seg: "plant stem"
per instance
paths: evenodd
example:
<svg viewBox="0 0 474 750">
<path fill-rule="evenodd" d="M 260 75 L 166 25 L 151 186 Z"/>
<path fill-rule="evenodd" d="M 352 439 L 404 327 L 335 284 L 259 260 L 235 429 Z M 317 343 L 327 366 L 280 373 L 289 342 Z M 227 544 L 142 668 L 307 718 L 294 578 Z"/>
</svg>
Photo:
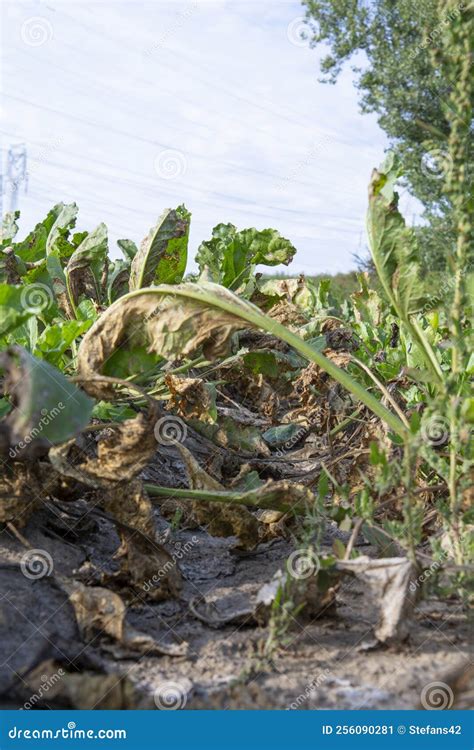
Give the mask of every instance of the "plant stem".
<svg viewBox="0 0 474 750">
<path fill-rule="evenodd" d="M 297 512 L 297 506 L 265 499 L 259 496 L 253 498 L 251 492 L 242 493 L 229 491 L 223 491 L 199 490 L 180 488 L 171 488 L 145 483 L 144 487 L 147 493 L 152 497 L 162 497 L 168 499 L 182 499 L 190 501 L 198 500 L 210 502 L 214 502 L 229 505 L 235 505 L 242 504 L 252 508 L 263 508 L 282 511 L 280 512 Z M 305 511 L 302 505 L 301 512 Z"/>
</svg>

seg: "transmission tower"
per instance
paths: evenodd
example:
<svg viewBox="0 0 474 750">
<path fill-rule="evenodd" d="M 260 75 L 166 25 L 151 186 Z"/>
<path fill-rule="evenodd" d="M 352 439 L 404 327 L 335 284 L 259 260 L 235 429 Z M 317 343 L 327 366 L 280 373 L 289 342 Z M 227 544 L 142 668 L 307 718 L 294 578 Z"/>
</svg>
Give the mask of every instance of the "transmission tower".
<svg viewBox="0 0 474 750">
<path fill-rule="evenodd" d="M 26 194 L 28 181 L 27 164 L 27 150 L 25 144 L 19 144 L 10 146 L 7 157 L 5 188 L 9 193 L 10 197 L 9 211 L 15 211 L 18 206 L 18 201 L 21 184 L 25 185 L 24 191 Z"/>
</svg>

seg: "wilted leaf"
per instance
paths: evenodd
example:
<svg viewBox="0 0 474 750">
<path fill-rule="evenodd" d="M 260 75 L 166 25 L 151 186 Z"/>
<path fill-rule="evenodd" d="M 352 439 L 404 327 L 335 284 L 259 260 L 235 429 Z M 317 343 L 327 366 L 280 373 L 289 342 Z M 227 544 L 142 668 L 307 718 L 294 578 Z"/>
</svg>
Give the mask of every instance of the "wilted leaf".
<svg viewBox="0 0 474 750">
<path fill-rule="evenodd" d="M 190 602 L 190 611 L 198 619 L 213 628 L 219 628 L 231 625 L 236 626 L 245 626 L 266 625 L 270 618 L 274 605 L 278 602 L 283 587 L 291 586 L 291 600 L 294 608 L 299 611 L 299 617 L 312 620 L 324 614 L 332 614 L 335 602 L 335 595 L 338 579 L 337 572 L 319 574 L 300 580 L 293 579 L 288 583 L 287 576 L 279 569 L 270 581 L 262 585 L 254 598 L 244 605 L 238 607 L 226 605 L 226 601 L 222 600 L 219 604 L 207 601 L 203 596 L 197 597 Z"/>
<path fill-rule="evenodd" d="M 401 642 L 408 637 L 412 624 L 413 609 L 417 598 L 418 586 L 409 585 L 417 582 L 418 572 L 413 564 L 406 558 L 384 558 L 374 560 L 364 556 L 353 560 L 337 561 L 337 569 L 343 572 L 351 573 L 369 585 L 380 606 L 380 614 L 379 621 L 375 630 L 375 635 L 379 642 L 388 644 Z"/>
<path fill-rule="evenodd" d="M 210 534 L 216 536 L 237 536 L 240 544 L 244 549 L 253 549 L 259 541 L 259 525 L 258 521 L 245 506 L 236 504 L 221 505 L 195 500 L 193 504 L 193 514 L 200 525 L 206 525 Z M 183 459 L 191 489 L 202 490 L 220 490 L 224 488 L 202 468 L 187 448 L 178 444 L 179 450 Z"/>
<path fill-rule="evenodd" d="M 47 257 L 45 263 L 51 286 L 58 306 L 64 315 L 72 320 L 75 316 L 73 305 L 69 295 L 66 277 L 58 251 L 53 251 Z"/>
<path fill-rule="evenodd" d="M 62 586 L 68 594 L 75 613 L 77 622 L 82 636 L 85 641 L 90 641 L 99 633 L 107 635 L 115 640 L 122 641 L 124 636 L 124 621 L 126 610 L 126 606 L 119 595 L 107 589 L 100 587 L 88 587 L 77 581 L 64 580 Z"/>
<path fill-rule="evenodd" d="M 145 696 L 140 690 L 126 675 L 104 674 L 89 671 L 77 672 L 69 672 L 57 662 L 50 659 L 39 664 L 32 670 L 21 676 L 22 684 L 26 694 L 25 709 L 45 707 L 52 709 L 65 708 L 81 710 L 121 710 L 147 708 L 153 708 L 153 701 Z"/>
<path fill-rule="evenodd" d="M 50 460 L 58 472 L 66 476 L 70 476 L 87 485 L 96 488 L 109 486 L 119 482 L 129 481 L 139 474 L 149 461 L 156 449 L 157 445 L 153 429 L 158 414 L 152 407 L 147 414 L 140 413 L 133 419 L 127 420 L 112 428 L 99 440 L 97 448 L 97 457 L 86 457 L 84 461 L 75 465 L 68 457 L 74 441 L 51 449 L 49 453 Z"/>
<path fill-rule="evenodd" d="M 231 449 L 247 455 L 270 455 L 270 451 L 261 435 L 262 429 L 268 425 L 268 421 L 261 419 L 261 424 L 253 424 L 244 418 L 238 410 L 225 407 L 218 407 L 218 420 L 213 424 L 209 424 L 194 419 L 191 423 L 195 430 L 216 444 L 222 447 Z"/>
<path fill-rule="evenodd" d="M 143 241 L 138 251 L 134 256 L 131 264 L 130 281 L 130 290 L 136 290 L 156 284 L 163 283 L 177 283 L 181 281 L 185 271 L 187 259 L 187 249 L 190 221 L 190 213 L 182 205 L 175 209 L 167 209 Z M 130 250 L 129 246 L 120 245 L 126 252 Z"/>
<path fill-rule="evenodd" d="M 303 276 L 296 278 L 272 279 L 263 281 L 258 284 L 258 291 L 255 296 L 267 298 L 261 302 L 265 309 L 269 309 L 280 301 L 285 301 L 293 305 L 306 316 L 313 315 L 318 303 L 318 298 L 317 289 L 314 283 Z"/>
<path fill-rule="evenodd" d="M 118 521 L 118 531 L 121 541 L 121 546 L 116 554 L 120 562 L 120 570 L 107 580 L 121 586 L 125 595 L 134 601 L 137 597 L 159 601 L 170 598 L 178 598 L 182 587 L 182 579 L 177 562 L 162 545 L 158 544 L 154 538 L 155 532 L 151 531 L 152 537 L 138 529 L 140 524 L 134 518 L 131 525 Z M 119 497 L 117 485 L 107 493 L 104 504 L 112 511 L 117 507 L 116 501 Z M 125 487 L 122 492 L 127 491 Z"/>
<path fill-rule="evenodd" d="M 186 643 L 175 645 L 160 644 L 148 635 L 128 627 L 125 622 L 126 607 L 120 596 L 106 588 L 98 587 L 88 587 L 77 581 L 64 580 L 61 585 L 68 594 L 75 613 L 78 626 L 82 637 L 86 643 L 96 639 L 98 635 L 107 636 L 115 642 L 114 646 L 120 648 L 116 653 L 117 658 L 124 658 L 131 653 L 162 654 L 182 656 L 186 653 Z"/>
<path fill-rule="evenodd" d="M 21 278 L 26 272 L 26 267 L 20 257 L 16 255 L 11 247 L 6 247 L 2 250 L 0 250 L 0 284 L 16 285 L 21 283 Z"/>
<path fill-rule="evenodd" d="M 109 266 L 107 282 L 107 299 L 109 306 L 117 299 L 127 293 L 129 290 L 130 261 L 125 261 L 117 260 L 112 263 Z"/>
<path fill-rule="evenodd" d="M 9 467 L 5 467 L 0 475 L 0 523 L 12 522 L 18 527 L 23 527 L 31 515 L 38 506 L 39 501 L 44 492 L 43 488 L 36 473 L 29 464 L 16 463 Z M 0 454 L 4 453 L 8 444 L 2 446 L 3 436 L 0 423 Z"/>
<path fill-rule="evenodd" d="M 169 409 L 176 409 L 178 415 L 186 419 L 195 418 L 204 422 L 214 422 L 217 416 L 216 401 L 216 390 L 213 383 L 208 383 L 199 378 L 185 378 L 170 374 L 165 375 L 165 382 L 171 394 L 171 399 L 169 403 Z"/>
<path fill-rule="evenodd" d="M 139 531 L 148 536 L 153 538 L 155 534 L 154 509 L 149 497 L 144 493 L 142 482 L 138 479 L 131 479 L 124 484 L 119 482 L 108 486 L 105 492 L 101 490 L 98 494 L 99 501 L 104 510 L 112 516 L 114 520 Z"/>
<path fill-rule="evenodd" d="M 104 266 L 106 270 L 108 242 L 106 224 L 100 223 L 97 228 L 87 235 L 70 257 L 65 270 L 68 288 L 72 301 L 76 305 L 82 295 L 100 302 L 104 281 Z"/>
<path fill-rule="evenodd" d="M 123 357 L 144 346 L 150 351 L 169 359 L 188 356 L 202 347 L 205 356 L 209 358 L 221 356 L 227 352 L 231 333 L 248 325 L 236 316 L 222 310 L 218 313 L 206 304 L 206 294 L 217 295 L 220 299 L 244 308 L 253 307 L 221 287 L 213 284 L 196 285 L 187 283 L 175 286 L 162 286 L 133 292 L 119 299 L 103 313 L 81 342 L 78 355 L 78 374 L 85 382 L 85 387 L 88 392 L 103 398 L 110 398 L 113 393 L 111 386 L 104 383 L 92 382 L 93 377 L 103 371 L 104 365 L 119 348 Z M 197 298 L 176 297 L 178 291 L 192 293 Z"/>
<path fill-rule="evenodd" d="M 292 423 L 274 426 L 270 428 L 262 434 L 262 438 L 268 443 L 268 445 L 274 448 L 286 445 L 292 448 L 306 434 L 306 430 L 300 425 Z"/>
</svg>

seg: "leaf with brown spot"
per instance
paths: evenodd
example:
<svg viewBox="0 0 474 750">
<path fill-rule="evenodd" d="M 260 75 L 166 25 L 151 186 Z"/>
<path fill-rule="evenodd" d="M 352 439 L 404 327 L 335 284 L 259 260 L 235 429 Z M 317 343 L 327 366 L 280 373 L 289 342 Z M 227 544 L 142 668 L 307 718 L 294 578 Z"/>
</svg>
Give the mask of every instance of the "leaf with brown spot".
<svg viewBox="0 0 474 750">
<path fill-rule="evenodd" d="M 161 283 L 173 284 L 181 281 L 186 268 L 187 256 L 187 248 L 191 215 L 182 204 L 175 209 L 166 209 L 160 217 L 155 227 L 151 229 L 132 259 L 129 285 L 131 291 Z"/>
</svg>

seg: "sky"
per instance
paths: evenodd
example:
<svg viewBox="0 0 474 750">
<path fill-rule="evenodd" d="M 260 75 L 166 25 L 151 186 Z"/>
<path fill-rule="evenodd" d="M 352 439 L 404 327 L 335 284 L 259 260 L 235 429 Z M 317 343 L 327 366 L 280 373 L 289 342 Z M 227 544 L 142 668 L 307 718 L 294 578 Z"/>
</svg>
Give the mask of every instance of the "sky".
<svg viewBox="0 0 474 750">
<path fill-rule="evenodd" d="M 293 273 L 335 273 L 355 268 L 353 254 L 365 250 L 365 219 L 367 187 L 372 168 L 381 162 L 388 144 L 373 115 L 361 115 L 351 70 L 345 69 L 336 87 L 318 82 L 320 50 L 312 49 L 301 34 L 303 10 L 298 0 L 156 0 L 151 1 L 0 0 L 3 59 L 1 73 L 3 115 L 0 133 L 4 171 L 9 147 L 22 143 L 26 145 L 28 181 L 20 185 L 21 237 L 57 202 L 77 202 L 80 210 L 76 229 L 91 229 L 103 220 L 108 225 L 112 257 L 120 256 L 115 240 L 126 237 L 140 242 L 164 209 L 184 203 L 193 216 L 189 250 L 191 260 L 201 240 L 208 239 L 215 224 L 231 222 L 238 227 L 277 228 L 298 250 L 289 271 Z M 3 210 L 10 208 L 11 189 L 4 176 Z"/>
</svg>

